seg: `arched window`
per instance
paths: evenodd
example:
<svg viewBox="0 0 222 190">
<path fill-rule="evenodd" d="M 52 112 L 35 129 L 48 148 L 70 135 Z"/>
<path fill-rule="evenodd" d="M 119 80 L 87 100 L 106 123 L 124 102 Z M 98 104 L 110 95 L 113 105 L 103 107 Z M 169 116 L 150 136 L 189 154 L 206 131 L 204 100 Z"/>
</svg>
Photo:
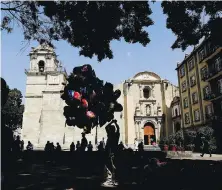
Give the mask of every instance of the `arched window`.
<svg viewBox="0 0 222 190">
<path fill-rule="evenodd" d="M 175 116 L 178 116 L 178 111 L 176 107 L 175 112 Z"/>
<path fill-rule="evenodd" d="M 150 88 L 149 87 L 145 87 L 143 90 L 143 94 L 144 98 L 148 99 L 150 96 Z"/>
<path fill-rule="evenodd" d="M 39 66 L 39 72 L 44 72 L 45 68 L 45 62 L 41 60 L 41 62 L 40 60 L 38 64 Z"/>
</svg>

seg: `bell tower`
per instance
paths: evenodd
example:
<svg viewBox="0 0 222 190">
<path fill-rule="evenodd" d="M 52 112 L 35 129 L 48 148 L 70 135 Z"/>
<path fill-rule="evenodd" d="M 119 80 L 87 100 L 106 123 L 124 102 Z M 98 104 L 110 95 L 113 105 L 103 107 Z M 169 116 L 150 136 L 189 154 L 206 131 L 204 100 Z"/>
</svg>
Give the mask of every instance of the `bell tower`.
<svg viewBox="0 0 222 190">
<path fill-rule="evenodd" d="M 47 141 L 55 143 L 59 142 L 62 147 L 63 141 L 65 133 L 64 125 L 65 127 L 65 119 L 63 115 L 63 110 L 65 103 L 60 97 L 60 92 L 65 87 L 61 84 L 66 81 L 66 77 L 67 75 L 65 69 L 63 69 L 60 63 L 57 59 L 54 49 L 46 44 L 42 44 L 37 47 L 32 49 L 29 54 L 30 58 L 30 68 L 25 71 L 27 78 L 26 85 L 25 104 L 25 108 L 23 116 L 22 138 L 26 146 L 28 141 L 31 141 L 35 148 L 43 149 Z"/>
<path fill-rule="evenodd" d="M 30 72 L 39 72 L 43 73 L 49 71 L 56 71 L 59 66 L 59 61 L 58 61 L 55 53 L 53 48 L 45 44 L 41 44 L 36 48 L 32 48 L 32 49 L 29 55 L 30 57 Z"/>
</svg>

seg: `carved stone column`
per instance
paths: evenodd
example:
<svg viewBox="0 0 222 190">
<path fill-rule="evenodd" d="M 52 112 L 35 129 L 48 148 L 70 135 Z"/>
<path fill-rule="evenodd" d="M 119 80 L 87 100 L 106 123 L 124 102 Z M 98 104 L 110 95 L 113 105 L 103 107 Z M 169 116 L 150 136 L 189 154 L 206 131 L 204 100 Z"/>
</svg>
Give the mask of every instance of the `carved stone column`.
<svg viewBox="0 0 222 190">
<path fill-rule="evenodd" d="M 141 126 L 141 121 L 138 121 L 138 139 L 141 139 L 142 137 L 142 136 L 141 129 L 142 131 Z"/>
<path fill-rule="evenodd" d="M 135 138 L 138 138 L 138 121 L 135 121 Z"/>
<path fill-rule="evenodd" d="M 138 84 L 139 88 L 140 98 L 142 98 L 142 85 L 140 84 Z"/>
<path fill-rule="evenodd" d="M 151 93 L 152 91 L 152 97 L 155 98 L 154 90 L 155 84 L 152 84 L 152 88 Z"/>
<path fill-rule="evenodd" d="M 154 102 L 152 103 L 153 107 L 153 115 L 156 116 L 157 114 L 156 105 L 155 107 L 156 103 Z"/>
<path fill-rule="evenodd" d="M 153 116 L 154 115 L 153 104 L 150 104 L 150 115 Z"/>
<path fill-rule="evenodd" d="M 158 141 L 160 139 L 161 125 L 161 120 L 158 120 L 156 128 L 156 140 Z"/>
<path fill-rule="evenodd" d="M 143 115 L 143 110 L 142 103 L 140 103 L 140 114 Z"/>
</svg>

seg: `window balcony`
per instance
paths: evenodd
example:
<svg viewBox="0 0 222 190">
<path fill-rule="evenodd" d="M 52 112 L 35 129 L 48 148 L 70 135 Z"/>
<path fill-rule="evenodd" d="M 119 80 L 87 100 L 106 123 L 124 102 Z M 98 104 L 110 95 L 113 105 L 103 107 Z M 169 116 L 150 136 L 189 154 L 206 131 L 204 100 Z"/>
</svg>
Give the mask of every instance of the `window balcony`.
<svg viewBox="0 0 222 190">
<path fill-rule="evenodd" d="M 218 99 L 222 97 L 222 92 L 217 92 L 215 93 L 205 94 L 203 99 L 209 101 L 217 100 Z"/>
<path fill-rule="evenodd" d="M 209 81 L 218 77 L 218 75 L 219 77 L 221 73 L 220 72 L 222 71 L 222 67 L 221 67 L 217 69 L 212 69 L 203 76 L 202 79 L 204 81 Z"/>
<path fill-rule="evenodd" d="M 206 121 L 211 121 L 213 116 L 213 113 L 209 113 L 205 114 Z"/>
<path fill-rule="evenodd" d="M 205 114 L 205 117 L 207 121 L 211 121 L 214 120 L 222 122 L 222 117 L 221 116 L 217 116 L 212 113 L 210 114 Z"/>
</svg>

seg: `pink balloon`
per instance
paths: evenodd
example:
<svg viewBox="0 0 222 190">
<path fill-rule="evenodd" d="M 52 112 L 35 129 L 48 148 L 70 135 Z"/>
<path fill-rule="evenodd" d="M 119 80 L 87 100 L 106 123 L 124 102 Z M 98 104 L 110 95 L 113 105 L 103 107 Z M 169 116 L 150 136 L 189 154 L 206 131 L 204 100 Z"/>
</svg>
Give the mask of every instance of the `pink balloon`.
<svg viewBox="0 0 222 190">
<path fill-rule="evenodd" d="M 87 111 L 86 115 L 90 118 L 95 118 L 95 114 L 91 111 Z"/>
</svg>

